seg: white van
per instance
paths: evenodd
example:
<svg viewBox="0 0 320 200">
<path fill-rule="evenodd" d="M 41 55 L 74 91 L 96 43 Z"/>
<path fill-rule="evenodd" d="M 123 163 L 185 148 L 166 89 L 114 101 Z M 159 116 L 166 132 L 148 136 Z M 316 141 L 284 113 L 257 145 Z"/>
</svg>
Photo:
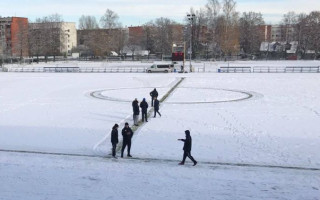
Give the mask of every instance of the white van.
<svg viewBox="0 0 320 200">
<path fill-rule="evenodd" d="M 160 72 L 166 72 L 164 73 L 172 72 L 172 65 L 170 64 L 153 64 L 153 65 L 147 68 L 146 71 L 147 73 Z"/>
</svg>

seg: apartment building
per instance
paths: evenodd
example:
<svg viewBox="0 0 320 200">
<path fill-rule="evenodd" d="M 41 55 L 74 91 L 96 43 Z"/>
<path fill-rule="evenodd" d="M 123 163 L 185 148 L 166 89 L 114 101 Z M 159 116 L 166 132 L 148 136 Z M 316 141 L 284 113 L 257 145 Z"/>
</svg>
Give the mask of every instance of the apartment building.
<svg viewBox="0 0 320 200">
<path fill-rule="evenodd" d="M 40 23 L 29 23 L 29 30 L 30 54 L 33 56 L 38 55 L 42 56 L 47 55 L 70 55 L 72 52 L 72 48 L 77 47 L 77 33 L 76 26 L 74 22 L 44 22 Z"/>
<path fill-rule="evenodd" d="M 17 17 L 8 17 L 4 18 L 0 18 L 0 55 L 3 57 L 9 58 L 16 57 L 28 57 L 29 54 L 28 49 L 28 20 L 27 18 Z"/>
<path fill-rule="evenodd" d="M 61 26 L 62 28 L 62 32 L 64 33 L 64 37 L 63 41 L 65 42 L 65 45 L 61 45 L 65 48 L 62 48 L 62 53 L 68 53 L 69 56 L 72 52 L 72 48 L 76 47 L 77 45 L 77 33 L 76 26 L 74 22 L 63 22 Z"/>
<path fill-rule="evenodd" d="M 272 25 L 271 28 L 271 40 L 277 42 L 285 42 L 283 41 L 289 42 L 294 41 L 294 36 L 295 30 L 293 26 L 281 25 Z"/>
</svg>

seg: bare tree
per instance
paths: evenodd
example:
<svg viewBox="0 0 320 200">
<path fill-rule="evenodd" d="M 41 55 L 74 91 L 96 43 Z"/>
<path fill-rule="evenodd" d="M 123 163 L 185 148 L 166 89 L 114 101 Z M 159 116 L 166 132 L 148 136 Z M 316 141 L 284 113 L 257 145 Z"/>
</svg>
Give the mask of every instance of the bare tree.
<svg viewBox="0 0 320 200">
<path fill-rule="evenodd" d="M 297 51 L 301 56 L 303 59 L 305 56 L 306 52 L 308 49 L 310 45 L 308 41 L 309 41 L 308 36 L 307 16 L 306 14 L 302 13 L 297 15 L 297 23 L 295 26 L 296 31 L 297 35 L 298 47 Z"/>
<path fill-rule="evenodd" d="M 109 9 L 107 9 L 104 15 L 101 17 L 100 22 L 102 28 L 109 29 L 118 28 L 120 25 L 119 21 L 119 17 L 118 14 L 113 11 Z"/>
<path fill-rule="evenodd" d="M 218 44 L 217 27 L 217 25 L 219 14 L 221 10 L 221 3 L 218 1 L 220 0 L 208 0 L 208 2 L 205 7 L 206 11 L 207 25 L 208 28 L 207 33 L 207 44 L 206 46 L 207 50 L 206 50 L 208 55 L 209 47 L 214 55 L 220 53 L 220 48 Z"/>
<path fill-rule="evenodd" d="M 167 18 L 157 18 L 154 23 L 155 31 L 154 36 L 155 36 L 154 40 L 155 42 L 155 46 L 156 52 L 161 54 L 162 57 L 165 54 L 170 55 L 172 50 L 173 36 L 173 25 L 177 24 L 173 21 Z"/>
<path fill-rule="evenodd" d="M 148 50 L 148 60 L 149 58 L 150 53 L 155 53 L 155 38 L 154 34 L 155 34 L 154 28 L 152 22 L 148 22 L 150 23 L 146 23 L 143 27 L 143 32 L 142 45 L 144 49 Z"/>
<path fill-rule="evenodd" d="M 231 55 L 236 53 L 239 52 L 239 43 L 238 38 L 239 40 L 238 19 L 238 14 L 235 9 L 236 7 L 236 2 L 233 0 L 223 0 L 223 14 L 219 17 L 217 22 L 218 42 L 221 48 L 225 55 Z"/>
<path fill-rule="evenodd" d="M 98 29 L 99 27 L 99 26 L 95 17 L 93 16 L 88 16 L 82 15 L 79 20 L 79 28 L 80 30 L 91 29 Z"/>
<path fill-rule="evenodd" d="M 281 35 L 283 35 L 284 36 L 282 40 L 286 41 L 287 43 L 293 41 L 297 39 L 297 35 L 299 35 L 296 33 L 295 26 L 297 23 L 297 19 L 298 17 L 296 13 L 294 12 L 289 12 L 286 14 L 284 14 L 281 24 L 282 25 L 281 30 Z"/>
<path fill-rule="evenodd" d="M 246 55 L 247 54 L 253 54 L 259 52 L 260 45 L 263 40 L 264 36 L 260 30 L 260 28 L 264 23 L 264 21 L 261 13 L 250 12 L 248 13 L 244 12 L 239 20 L 239 24 L 240 38 L 239 37 L 240 43 L 240 47 Z"/>
<path fill-rule="evenodd" d="M 307 22 L 306 26 L 308 27 L 307 37 L 309 41 L 310 45 L 310 48 L 315 51 L 314 58 L 315 60 L 320 54 L 320 12 L 318 11 L 314 11 L 310 13 L 307 18 Z"/>
<path fill-rule="evenodd" d="M 29 29 L 30 34 L 29 41 L 32 42 L 29 47 L 33 55 L 39 56 L 41 50 L 41 54 L 45 56 L 46 62 L 49 56 L 53 56 L 55 62 L 56 56 L 61 55 L 61 53 L 64 48 L 65 44 L 64 40 L 66 39 L 65 34 L 62 29 L 62 22 L 63 24 L 62 16 L 57 14 L 53 14 L 42 18 L 37 19 L 36 22 L 30 25 L 30 31 Z"/>
</svg>

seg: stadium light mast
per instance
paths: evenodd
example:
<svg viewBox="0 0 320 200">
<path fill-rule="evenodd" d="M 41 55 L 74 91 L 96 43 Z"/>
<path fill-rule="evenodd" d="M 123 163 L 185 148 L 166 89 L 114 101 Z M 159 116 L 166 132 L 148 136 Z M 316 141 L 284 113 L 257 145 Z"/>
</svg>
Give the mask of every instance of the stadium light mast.
<svg viewBox="0 0 320 200">
<path fill-rule="evenodd" d="M 194 14 L 187 14 L 187 17 L 190 22 L 190 44 L 189 51 L 190 67 L 190 72 L 192 72 L 192 66 L 191 62 L 192 56 L 192 32 L 193 20 L 194 20 L 196 15 Z"/>
</svg>

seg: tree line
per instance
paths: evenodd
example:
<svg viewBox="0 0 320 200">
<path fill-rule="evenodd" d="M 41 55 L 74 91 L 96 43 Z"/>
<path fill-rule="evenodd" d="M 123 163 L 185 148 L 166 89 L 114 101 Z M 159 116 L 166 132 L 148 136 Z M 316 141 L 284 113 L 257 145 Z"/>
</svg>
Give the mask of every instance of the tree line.
<svg viewBox="0 0 320 200">
<path fill-rule="evenodd" d="M 182 42 L 186 42 L 186 49 L 190 48 L 190 38 L 192 38 L 192 58 L 215 58 L 242 54 L 247 55 L 256 55 L 260 53 L 260 46 L 263 41 L 272 42 L 270 36 L 266 39 L 264 27 L 265 23 L 263 16 L 260 12 L 246 12 L 240 13 L 236 11 L 236 0 L 208 0 L 207 4 L 198 10 L 192 8 L 186 13 L 195 14 L 194 18 L 191 22 L 186 16 L 184 25 L 178 23 L 173 20 L 166 18 L 159 18 L 143 24 L 143 34 L 132 34 L 125 40 L 117 37 L 124 42 L 118 42 L 118 45 L 109 45 L 110 49 L 120 52 L 125 46 L 133 51 L 140 49 L 144 49 L 152 53 L 171 54 L 172 43 Z M 315 57 L 318 57 L 320 52 L 320 11 L 314 11 L 308 14 L 291 12 L 284 14 L 282 19 L 279 23 L 280 31 L 282 42 L 298 41 L 298 46 L 297 53 L 303 57 L 309 50 L 313 50 Z M 79 20 L 79 30 L 98 29 L 118 29 L 122 27 L 119 21 L 119 16 L 113 11 L 108 9 L 105 14 L 100 20 L 100 25 L 94 16 L 82 16 Z M 111 38 L 110 41 L 114 41 L 117 39 Z M 119 32 L 114 34 L 119 36 Z"/>
<path fill-rule="evenodd" d="M 98 20 L 93 16 L 82 15 L 79 19 L 78 29 L 78 45 L 73 51 L 95 56 L 107 56 L 112 51 L 122 54 L 125 50 L 129 50 L 133 53 L 140 50 L 147 50 L 150 54 L 161 55 L 170 55 L 172 51 L 172 45 L 175 43 L 185 43 L 186 50 L 192 48 L 192 58 L 218 58 L 242 54 L 243 55 L 256 55 L 260 54 L 260 46 L 262 42 L 272 42 L 270 36 L 266 38 L 264 27 L 265 27 L 265 22 L 262 14 L 258 12 L 247 12 L 239 13 L 236 9 L 237 4 L 235 0 L 208 0 L 206 4 L 201 8 L 197 10 L 191 8 L 185 13 L 194 14 L 193 21 L 186 16 L 183 24 L 177 22 L 173 20 L 163 17 L 152 20 L 146 23 L 138 30 L 128 32 L 128 30 L 121 25 L 118 14 L 108 8 L 102 17 Z M 320 11 L 314 11 L 308 14 L 291 12 L 284 14 L 282 20 L 279 22 L 281 41 L 288 43 L 292 41 L 298 41 L 297 52 L 302 58 L 312 51 L 315 59 L 320 55 Z M 37 19 L 35 23 L 29 24 L 28 43 L 21 42 L 26 33 L 22 33 L 17 41 L 21 41 L 16 47 L 22 49 L 28 44 L 29 52 L 29 56 L 55 56 L 61 55 L 61 49 L 63 49 L 65 44 L 65 37 L 61 27 L 63 20 L 60 15 L 56 14 Z M 128 27 L 133 30 L 134 27 Z"/>
</svg>

